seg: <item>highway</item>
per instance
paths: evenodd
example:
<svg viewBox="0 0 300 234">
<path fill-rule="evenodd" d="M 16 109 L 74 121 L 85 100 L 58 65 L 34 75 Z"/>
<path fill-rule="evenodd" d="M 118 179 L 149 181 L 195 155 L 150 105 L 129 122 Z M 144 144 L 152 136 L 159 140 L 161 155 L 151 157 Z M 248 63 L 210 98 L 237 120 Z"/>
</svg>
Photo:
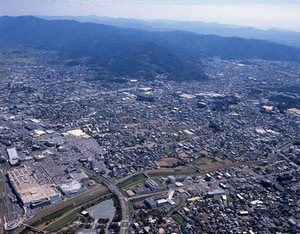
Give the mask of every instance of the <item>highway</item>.
<svg viewBox="0 0 300 234">
<path fill-rule="evenodd" d="M 91 170 L 84 167 L 83 169 L 89 174 L 93 175 L 93 177 L 106 186 L 109 191 L 117 196 L 120 203 L 122 215 L 122 219 L 120 223 L 120 234 L 127 234 L 129 228 L 131 215 L 130 214 L 130 203 L 128 200 L 116 185 L 106 178 L 98 174 Z"/>
<path fill-rule="evenodd" d="M 104 184 L 110 192 L 116 195 L 120 203 L 122 215 L 122 219 L 120 222 L 120 234 L 129 234 L 129 228 L 131 220 L 131 216 L 130 207 L 131 205 L 130 201 L 141 198 L 145 198 L 149 196 L 154 195 L 165 193 L 167 190 L 145 194 L 139 196 L 133 197 L 128 199 L 117 186 L 117 183 L 113 183 L 108 179 L 87 168 L 83 167 L 81 168 L 91 175 L 100 183 Z M 247 166 L 251 166 L 258 165 L 262 163 L 262 161 L 255 160 L 255 161 L 238 162 L 230 163 L 225 165 L 221 165 L 196 173 L 197 174 L 204 174 L 218 170 L 226 169 L 232 167 L 238 167 L 242 165 Z M 287 159 L 280 151 L 285 148 L 291 145 L 291 142 L 285 142 L 273 149 L 266 161 L 270 164 L 277 161 L 277 156 L 279 155 Z M 92 194 L 88 191 L 84 193 L 66 201 L 61 203 L 60 206 L 63 204 L 70 203 L 73 199 L 77 201 L 72 203 L 75 204 L 81 200 L 86 200 L 87 195 L 95 197 L 94 196 L 100 192 L 98 191 L 96 192 L 97 188 Z M 50 214 L 52 209 L 58 206 L 57 205 L 49 209 L 42 211 L 46 214 Z M 132 177 L 142 172 L 140 172 L 125 178 L 117 182 L 126 180 Z M 26 223 L 27 227 L 32 221 L 36 221 L 36 216 Z M 273 182 L 278 182 L 271 176 L 267 179 L 269 179 Z M 149 176 L 146 174 L 147 178 Z M 299 170 L 299 166 L 297 169 Z M 256 177 L 259 178 L 259 176 Z"/>
</svg>

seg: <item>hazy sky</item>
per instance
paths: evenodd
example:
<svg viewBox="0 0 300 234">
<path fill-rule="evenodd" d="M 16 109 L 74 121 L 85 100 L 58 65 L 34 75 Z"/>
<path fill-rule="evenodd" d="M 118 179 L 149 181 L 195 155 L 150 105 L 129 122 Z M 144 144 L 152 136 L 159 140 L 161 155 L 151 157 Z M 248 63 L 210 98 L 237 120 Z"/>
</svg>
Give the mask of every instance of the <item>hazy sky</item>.
<svg viewBox="0 0 300 234">
<path fill-rule="evenodd" d="M 67 15 L 78 16 L 91 15 L 132 18 L 145 19 L 165 19 L 196 21 L 214 22 L 253 26 L 261 28 L 275 28 L 290 29 L 300 31 L 300 0 L 205 0 L 112 0 L 0 0 L 0 15 L 51 15 L 56 16 Z"/>
</svg>

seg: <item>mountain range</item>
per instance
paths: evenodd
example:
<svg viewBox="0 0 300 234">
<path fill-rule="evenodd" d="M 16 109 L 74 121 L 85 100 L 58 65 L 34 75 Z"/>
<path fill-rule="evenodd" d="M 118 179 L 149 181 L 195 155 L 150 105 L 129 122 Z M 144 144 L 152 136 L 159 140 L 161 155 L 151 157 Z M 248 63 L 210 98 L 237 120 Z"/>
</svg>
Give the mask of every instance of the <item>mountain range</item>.
<svg viewBox="0 0 300 234">
<path fill-rule="evenodd" d="M 61 59 L 66 60 L 72 59 L 78 61 L 83 61 L 97 71 L 101 79 L 120 77 L 129 77 L 149 79 L 153 79 L 161 74 L 166 74 L 168 79 L 179 80 L 202 80 L 207 78 L 203 71 L 201 59 L 205 58 L 220 57 L 226 59 L 258 59 L 273 60 L 300 61 L 300 52 L 297 48 L 261 40 L 245 39 L 234 37 L 222 37 L 214 35 L 200 35 L 195 33 L 183 31 L 154 31 L 119 27 L 95 23 L 84 23 L 71 20 L 47 20 L 31 16 L 13 17 L 0 17 L 0 42 L 40 49 L 58 51 Z"/>
<path fill-rule="evenodd" d="M 254 28 L 254 27 L 215 23 L 209 23 L 198 21 L 185 21 L 163 20 L 141 20 L 126 18 L 117 18 L 93 16 L 56 16 L 46 17 L 44 16 L 45 19 L 70 19 L 75 20 L 79 22 L 89 22 L 103 24 L 120 27 L 126 28 L 130 28 L 142 30 L 155 31 L 172 31 L 177 30 L 191 32 L 199 34 L 217 35 L 224 37 L 238 37 L 246 39 L 253 39 L 266 40 L 272 42 L 293 46 L 300 48 L 300 32 L 284 30 L 276 28 L 265 30 Z"/>
</svg>

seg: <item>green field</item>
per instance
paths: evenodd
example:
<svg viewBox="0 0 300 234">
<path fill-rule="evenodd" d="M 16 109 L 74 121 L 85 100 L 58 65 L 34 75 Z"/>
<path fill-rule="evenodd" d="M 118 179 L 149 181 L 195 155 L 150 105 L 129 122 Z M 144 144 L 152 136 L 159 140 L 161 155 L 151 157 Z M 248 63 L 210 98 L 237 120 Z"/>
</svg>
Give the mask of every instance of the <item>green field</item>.
<svg viewBox="0 0 300 234">
<path fill-rule="evenodd" d="M 208 164 L 217 163 L 218 163 L 218 160 L 214 158 L 213 158 L 201 157 L 203 158 L 199 158 L 193 161 L 193 165 L 198 166 L 204 166 Z"/>
<path fill-rule="evenodd" d="M 179 224 L 184 224 L 185 222 L 183 218 L 180 214 L 176 213 L 177 214 L 173 214 L 171 217 Z"/>
<path fill-rule="evenodd" d="M 32 226 L 37 227 L 37 226 L 50 221 L 55 219 L 59 217 L 72 210 L 73 208 L 73 206 L 68 206 L 49 215 L 44 217 L 32 224 Z"/>
<path fill-rule="evenodd" d="M 145 175 L 141 173 L 141 174 L 136 175 L 129 178 L 128 179 L 121 182 L 117 184 L 118 188 L 125 189 L 130 187 L 145 180 L 146 179 Z"/>
<path fill-rule="evenodd" d="M 184 169 L 167 170 L 169 169 L 163 170 L 157 170 L 149 171 L 148 174 L 151 177 L 159 177 L 173 175 L 189 175 L 197 173 L 195 172 L 197 171 L 191 168 L 183 168 Z"/>
<path fill-rule="evenodd" d="M 75 218 L 78 213 L 80 209 L 81 208 L 77 208 L 71 211 L 66 215 L 56 221 L 45 227 L 44 231 L 51 231 L 56 230 L 63 227 L 69 223 Z"/>
<path fill-rule="evenodd" d="M 175 153 L 175 151 L 176 151 L 174 147 L 171 147 L 167 146 L 165 150 L 167 154 L 168 153 Z"/>
</svg>

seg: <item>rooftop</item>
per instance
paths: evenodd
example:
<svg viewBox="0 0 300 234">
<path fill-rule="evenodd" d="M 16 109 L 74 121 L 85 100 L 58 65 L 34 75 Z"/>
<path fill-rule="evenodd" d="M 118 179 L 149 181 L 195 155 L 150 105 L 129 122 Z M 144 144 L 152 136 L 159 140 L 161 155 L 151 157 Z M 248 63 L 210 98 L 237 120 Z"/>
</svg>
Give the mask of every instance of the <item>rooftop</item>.
<svg viewBox="0 0 300 234">
<path fill-rule="evenodd" d="M 33 203 L 38 202 L 45 199 L 49 199 L 53 196 L 59 195 L 55 188 L 52 187 L 48 185 L 43 185 L 39 184 L 33 173 L 29 167 L 25 166 L 21 166 L 16 168 L 12 170 L 7 172 L 9 179 L 11 182 L 16 192 L 24 204 Z"/>
</svg>

